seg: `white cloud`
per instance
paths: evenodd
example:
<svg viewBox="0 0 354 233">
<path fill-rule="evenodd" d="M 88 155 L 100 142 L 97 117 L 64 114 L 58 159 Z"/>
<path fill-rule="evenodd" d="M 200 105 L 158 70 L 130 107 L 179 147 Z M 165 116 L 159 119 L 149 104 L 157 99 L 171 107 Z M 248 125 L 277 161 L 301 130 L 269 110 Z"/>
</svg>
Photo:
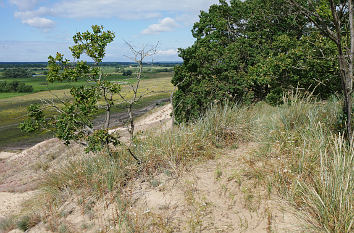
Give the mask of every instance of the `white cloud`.
<svg viewBox="0 0 354 233">
<path fill-rule="evenodd" d="M 148 0 L 150 1 L 142 0 L 67 0 L 60 0 L 55 3 L 51 3 L 51 1 L 33 0 L 8 0 L 17 6 L 18 10 L 15 14 L 16 17 L 21 18 L 22 22 L 25 23 L 31 21 L 35 21 L 41 18 L 49 20 L 47 16 L 66 18 L 108 18 L 131 19 L 140 19 L 157 18 L 167 14 L 174 14 L 177 20 L 182 19 L 194 18 L 199 14 L 200 10 L 206 10 L 211 4 L 218 3 L 218 0 Z M 46 7 L 42 7 L 34 8 L 42 2 L 47 2 Z M 151 26 L 163 31 L 168 28 L 163 29 L 160 25 Z M 48 20 L 46 26 L 53 26 Z M 173 23 L 174 22 L 170 21 L 170 29 Z M 152 28 L 151 31 L 156 31 L 160 31 Z M 35 26 L 39 24 L 31 24 Z"/>
<path fill-rule="evenodd" d="M 98 0 L 63 0 L 53 6 L 53 8 L 58 14 L 66 17 L 75 18 L 98 17 L 108 17 L 129 18 L 127 19 L 136 18 L 143 19 L 150 15 L 159 15 L 162 11 L 185 12 L 195 12 L 199 13 L 200 10 L 208 8 L 211 4 L 219 2 L 216 0 L 148 0 L 150 1 L 142 0 Z"/>
<path fill-rule="evenodd" d="M 177 49 L 169 49 L 167 50 L 162 50 L 158 51 L 158 55 L 177 55 L 178 53 Z"/>
<path fill-rule="evenodd" d="M 114 17 L 122 19 L 143 19 L 160 17 L 162 12 L 175 12 L 180 14 L 184 14 L 187 12 L 194 14 L 192 15 L 198 14 L 200 10 L 206 10 L 210 5 L 218 2 L 218 0 L 155 0 L 132 0 L 129 1 L 125 0 L 62 0 L 48 7 L 47 11 L 52 13 L 56 16 L 68 18 L 109 18 Z M 18 6 L 20 11 L 30 10 L 39 0 L 9 0 Z M 33 11 L 36 15 L 41 13 L 37 11 Z"/>
<path fill-rule="evenodd" d="M 178 25 L 175 20 L 169 17 L 167 17 L 163 19 L 157 24 L 153 24 L 149 26 L 140 33 L 144 34 L 155 34 L 163 32 L 171 31 L 178 26 Z"/>
<path fill-rule="evenodd" d="M 51 28 L 55 26 L 55 23 L 51 20 L 46 18 L 38 17 L 33 17 L 35 18 L 30 18 L 22 20 L 22 22 L 29 25 L 30 26 L 42 29 L 47 29 Z"/>
<path fill-rule="evenodd" d="M 48 8 L 44 7 L 41 7 L 36 10 L 20 11 L 16 11 L 14 14 L 15 17 L 18 18 L 25 19 L 38 17 L 48 15 L 53 15 L 53 11 Z"/>
<path fill-rule="evenodd" d="M 10 4 L 11 3 L 15 5 L 20 9 L 18 10 L 26 10 L 33 9 L 36 5 L 38 1 L 39 0 L 10 0 Z"/>
<path fill-rule="evenodd" d="M 45 15 L 51 15 L 51 10 L 47 8 L 43 7 L 41 7 L 36 10 L 28 11 L 19 11 L 15 12 L 14 16 L 21 19 L 22 23 L 26 24 L 32 27 L 43 29 L 47 30 L 45 29 L 53 28 L 55 25 L 54 21 L 45 17 L 42 16 Z"/>
</svg>

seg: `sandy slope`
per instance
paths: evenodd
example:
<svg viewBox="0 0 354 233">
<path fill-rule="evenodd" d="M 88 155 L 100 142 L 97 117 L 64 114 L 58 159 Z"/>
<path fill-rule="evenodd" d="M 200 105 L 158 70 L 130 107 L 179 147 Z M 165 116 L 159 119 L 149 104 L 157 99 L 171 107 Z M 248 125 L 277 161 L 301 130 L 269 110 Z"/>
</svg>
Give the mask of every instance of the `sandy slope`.
<svg viewBox="0 0 354 233">
<path fill-rule="evenodd" d="M 296 232 L 296 219 L 284 209 L 285 205 L 274 198 L 264 198 L 266 190 L 258 190 L 249 183 L 247 177 L 243 177 L 241 161 L 242 155 L 247 154 L 258 146 L 250 143 L 241 145 L 238 149 L 221 151 L 220 155 L 215 159 L 194 165 L 178 177 L 172 177 L 168 174 L 163 172 L 154 176 L 151 180 L 146 178 L 133 181 L 126 187 L 124 194 L 131 204 L 129 212 L 140 221 L 146 232 L 203 232 L 265 232 Z M 69 148 L 65 147 L 55 138 L 41 143 L 29 149 L 17 154 L 3 154 L 0 163 L 0 204 L 0 217 L 15 213 L 19 210 L 21 202 L 33 196 L 36 191 L 36 185 L 43 173 L 41 169 L 35 171 L 32 167 L 40 162 L 47 162 L 50 157 L 49 168 L 69 157 L 83 151 L 78 145 L 74 145 Z M 82 230 L 83 224 L 91 223 L 98 227 L 108 221 L 117 210 L 113 204 L 97 203 L 92 208 L 95 214 L 101 215 L 97 222 L 75 207 L 74 200 L 68 200 L 63 207 L 70 214 L 63 219 L 78 232 L 96 232 L 95 227 L 90 230 Z M 144 131 L 148 129 L 158 131 L 168 129 L 171 125 L 171 105 L 167 105 L 154 110 L 135 121 L 137 131 Z M 128 140 L 128 133 L 126 128 L 118 128 L 110 132 L 119 132 L 123 140 Z M 42 223 L 28 231 L 32 233 L 47 232 Z M 157 224 L 161 228 L 156 228 Z"/>
<path fill-rule="evenodd" d="M 253 150 L 255 146 L 254 144 L 243 144 L 239 149 L 227 151 L 215 160 L 210 160 L 194 166 L 178 178 L 170 178 L 164 174 L 155 177 L 153 184 L 160 184 L 156 187 L 148 182 L 141 183 L 137 182 L 131 187 L 127 195 L 132 197 L 133 206 L 132 210 L 145 222 L 157 223 L 161 218 L 165 220 L 161 225 L 165 225 L 166 229 L 173 229 L 174 232 L 246 232 L 250 233 L 287 232 L 296 232 L 296 219 L 290 214 L 283 210 L 284 204 L 274 199 L 268 199 L 263 196 L 264 190 L 246 190 L 249 188 L 245 184 L 241 175 L 242 168 L 239 160 L 243 154 Z M 152 225 L 149 232 L 154 232 L 155 230 Z"/>
<path fill-rule="evenodd" d="M 37 186 L 43 174 L 48 170 L 64 161 L 68 157 L 83 152 L 79 145 L 74 144 L 69 147 L 64 146 L 58 139 L 51 139 L 37 144 L 30 148 L 18 153 L 0 152 L 0 218 L 6 215 L 15 214 L 19 209 L 22 202 L 32 197 L 36 192 Z M 170 104 L 155 109 L 136 120 L 136 131 L 145 130 L 152 127 L 159 126 L 159 129 L 164 128 L 171 125 L 170 120 L 170 115 L 172 108 Z M 110 132 L 120 131 L 121 136 L 121 140 L 125 141 L 129 139 L 128 135 L 127 128 L 118 128 Z"/>
</svg>

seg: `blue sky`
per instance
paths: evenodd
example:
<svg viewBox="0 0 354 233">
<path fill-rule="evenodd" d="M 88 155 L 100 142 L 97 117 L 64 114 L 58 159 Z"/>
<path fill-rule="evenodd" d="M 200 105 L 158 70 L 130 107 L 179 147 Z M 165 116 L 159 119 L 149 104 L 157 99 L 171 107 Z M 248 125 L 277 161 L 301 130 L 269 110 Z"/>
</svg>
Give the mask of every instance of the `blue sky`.
<svg viewBox="0 0 354 233">
<path fill-rule="evenodd" d="M 93 24 L 102 25 L 116 34 L 115 40 L 107 49 L 105 61 L 128 61 L 129 51 L 124 41 L 127 41 L 138 48 L 159 43 L 158 48 L 159 52 L 153 60 L 160 61 L 179 61 L 177 54 L 177 48 L 184 48 L 192 45 L 194 40 L 191 34 L 193 23 L 197 21 L 200 10 L 207 10 L 211 4 L 217 3 L 219 0 L 46 0 L 0 0 L 0 50 L 0 62 L 16 62 L 47 61 L 48 56 L 60 52 L 70 58 L 68 46 L 72 45 L 72 36 L 77 32 L 87 31 Z"/>
</svg>

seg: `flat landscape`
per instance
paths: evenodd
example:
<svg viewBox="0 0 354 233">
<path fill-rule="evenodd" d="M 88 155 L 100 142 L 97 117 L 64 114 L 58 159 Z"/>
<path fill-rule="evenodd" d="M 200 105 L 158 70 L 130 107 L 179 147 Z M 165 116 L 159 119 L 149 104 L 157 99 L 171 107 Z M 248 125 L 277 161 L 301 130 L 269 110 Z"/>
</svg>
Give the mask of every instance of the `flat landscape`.
<svg viewBox="0 0 354 233">
<path fill-rule="evenodd" d="M 74 86 L 78 87 L 82 85 L 91 85 L 83 80 L 76 82 L 62 82 L 50 83 L 46 80 L 46 76 L 40 73 L 35 73 L 36 76 L 28 78 L 17 78 L 13 79 L 6 78 L 0 71 L 0 82 L 4 81 L 9 82 L 15 81 L 24 83 L 33 86 L 33 93 L 0 93 L 0 150 L 15 150 L 24 149 L 52 136 L 48 133 L 44 132 L 27 134 L 22 132 L 19 128 L 19 124 L 25 119 L 26 115 L 27 107 L 36 103 L 42 103 L 45 101 L 51 101 L 58 102 L 58 98 L 62 100 L 69 98 L 70 94 L 70 88 Z M 173 89 L 173 85 L 171 83 L 171 79 L 173 74 L 172 67 L 148 67 L 144 69 L 143 79 L 141 83 L 142 88 L 138 91 L 142 93 L 148 93 L 140 102 L 135 105 L 135 109 L 143 108 L 160 100 L 169 98 Z M 129 99 L 132 94 L 129 85 L 136 81 L 133 76 L 123 76 L 121 72 L 116 72 L 116 68 L 107 66 L 103 68 L 107 75 L 106 79 L 112 81 L 116 82 L 122 85 L 122 94 Z M 113 109 L 113 113 L 121 113 L 125 112 L 124 103 L 116 105 Z M 119 101 L 119 96 L 115 96 L 114 99 Z M 133 72 L 137 69 L 130 68 Z M 114 71 L 116 73 L 107 73 Z M 158 71 L 163 69 L 163 72 Z M 124 124 L 122 121 L 120 124 Z"/>
</svg>

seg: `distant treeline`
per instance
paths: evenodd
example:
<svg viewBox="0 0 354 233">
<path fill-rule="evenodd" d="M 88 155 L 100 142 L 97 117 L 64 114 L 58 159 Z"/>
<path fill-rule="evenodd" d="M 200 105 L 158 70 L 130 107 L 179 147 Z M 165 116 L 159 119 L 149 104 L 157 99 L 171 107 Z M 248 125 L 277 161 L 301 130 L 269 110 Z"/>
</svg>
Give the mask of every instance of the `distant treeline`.
<svg viewBox="0 0 354 233">
<path fill-rule="evenodd" d="M 30 85 L 26 85 L 25 83 L 21 83 L 17 81 L 8 82 L 4 81 L 1 81 L 0 84 L 0 92 L 4 93 L 5 92 L 15 92 L 24 93 L 33 92 L 33 87 Z"/>
<path fill-rule="evenodd" d="M 10 68 L 12 69 L 8 69 L 4 70 L 3 74 L 3 78 L 28 78 L 32 77 L 32 76 L 31 72 L 27 69 L 23 68 Z"/>
<path fill-rule="evenodd" d="M 16 68 L 20 67 L 25 68 L 43 68 L 47 67 L 47 62 L 32 62 L 34 63 L 28 62 L 0 62 L 0 68 Z"/>
<path fill-rule="evenodd" d="M 48 62 L 0 62 L 0 68 L 15 68 L 19 67 L 26 68 L 46 68 L 48 64 L 46 63 Z M 144 63 L 144 66 L 152 66 L 150 65 L 156 66 L 173 67 L 176 65 L 181 64 L 181 62 L 156 62 L 152 63 Z M 132 66 L 137 65 L 137 63 L 129 62 L 104 62 L 100 64 L 102 65 L 100 66 Z M 95 63 L 89 62 L 87 63 L 92 65 Z"/>
</svg>

